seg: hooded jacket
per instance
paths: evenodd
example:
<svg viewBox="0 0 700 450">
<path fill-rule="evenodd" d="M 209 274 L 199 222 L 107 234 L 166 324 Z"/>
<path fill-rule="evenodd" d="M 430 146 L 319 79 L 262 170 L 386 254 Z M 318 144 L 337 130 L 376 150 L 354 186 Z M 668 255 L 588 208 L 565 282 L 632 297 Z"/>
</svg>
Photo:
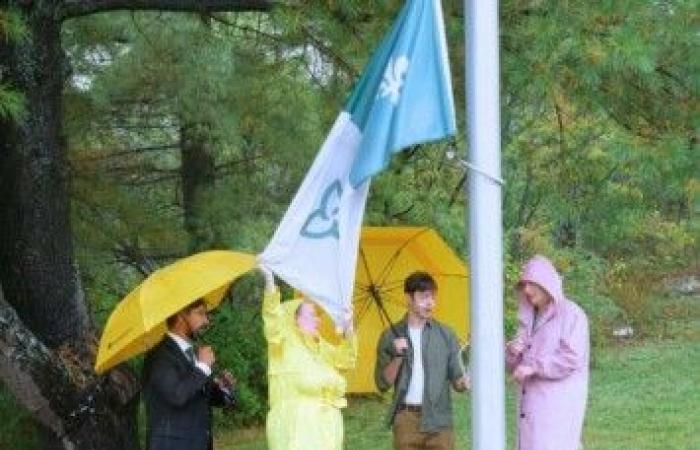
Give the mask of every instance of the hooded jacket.
<svg viewBox="0 0 700 450">
<path fill-rule="evenodd" d="M 550 261 L 542 256 L 536 256 L 524 265 L 520 282 L 532 282 L 544 289 L 552 299 L 545 309 L 537 314 L 532 304 L 521 295 L 519 307 L 519 325 L 516 338 L 524 344 L 525 351 L 519 355 L 512 352 L 510 348 L 506 348 L 506 366 L 512 372 L 519 364 L 534 368 L 534 374 L 526 379 L 520 387 L 518 406 L 518 450 L 579 450 L 587 400 L 589 368 L 589 333 L 587 317 L 580 307 L 565 297 L 560 276 Z"/>
<path fill-rule="evenodd" d="M 354 368 L 357 351 L 356 338 L 346 339 L 336 347 L 319 337 L 312 337 L 301 333 L 296 322 L 296 312 L 303 299 L 297 299 L 280 303 L 280 293 L 266 292 L 263 304 L 264 333 L 268 343 L 268 375 L 270 408 L 266 424 L 269 450 L 342 450 L 343 428 L 341 409 L 346 406 L 346 381 L 340 370 Z"/>
</svg>

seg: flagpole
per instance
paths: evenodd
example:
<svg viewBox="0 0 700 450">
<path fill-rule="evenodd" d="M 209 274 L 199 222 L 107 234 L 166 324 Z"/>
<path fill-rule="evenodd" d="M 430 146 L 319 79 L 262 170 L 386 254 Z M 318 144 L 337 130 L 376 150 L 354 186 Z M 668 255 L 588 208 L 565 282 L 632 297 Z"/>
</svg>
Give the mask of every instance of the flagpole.
<svg viewBox="0 0 700 450">
<path fill-rule="evenodd" d="M 505 450 L 505 399 L 503 317 L 502 207 L 500 165 L 499 61 L 498 18 L 498 0 L 465 0 L 466 74 L 469 162 L 472 169 L 469 175 L 468 193 L 471 305 L 472 391 L 472 450 Z"/>
</svg>

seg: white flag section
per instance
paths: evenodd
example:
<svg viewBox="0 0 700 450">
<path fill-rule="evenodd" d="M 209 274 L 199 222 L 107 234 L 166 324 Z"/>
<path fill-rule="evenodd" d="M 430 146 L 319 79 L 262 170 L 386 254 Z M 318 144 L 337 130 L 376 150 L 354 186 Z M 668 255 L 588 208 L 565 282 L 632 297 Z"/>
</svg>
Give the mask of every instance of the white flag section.
<svg viewBox="0 0 700 450">
<path fill-rule="evenodd" d="M 345 311 L 350 306 L 361 224 L 369 185 L 369 180 L 354 189 L 349 182 L 349 172 L 359 147 L 361 133 L 347 112 L 342 112 L 337 119 L 321 149 L 271 241 L 260 257 L 261 261 L 287 283 L 317 302 L 338 325 L 342 323 Z"/>
<path fill-rule="evenodd" d="M 283 280 L 318 303 L 337 324 L 342 324 L 345 313 L 350 307 L 361 225 L 371 177 L 387 166 L 391 155 L 406 147 L 454 135 L 456 126 L 440 0 L 408 0 L 373 55 L 321 149 L 271 241 L 259 259 Z"/>
</svg>

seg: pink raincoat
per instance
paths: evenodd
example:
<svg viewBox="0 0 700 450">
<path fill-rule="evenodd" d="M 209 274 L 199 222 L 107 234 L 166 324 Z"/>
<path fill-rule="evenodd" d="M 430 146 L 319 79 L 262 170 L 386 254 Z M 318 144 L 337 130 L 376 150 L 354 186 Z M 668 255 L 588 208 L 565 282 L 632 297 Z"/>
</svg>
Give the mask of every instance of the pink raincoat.
<svg viewBox="0 0 700 450">
<path fill-rule="evenodd" d="M 514 354 L 509 347 L 506 351 L 506 366 L 510 372 L 520 365 L 528 366 L 534 369 L 534 374 L 526 379 L 520 387 L 518 406 L 518 425 L 517 450 L 578 450 L 581 445 L 581 435 L 587 399 L 589 364 L 589 337 L 587 317 L 581 308 L 564 296 L 561 278 L 549 260 L 537 255 L 525 265 L 520 281 L 533 282 L 545 289 L 554 300 L 539 314 L 535 323 L 535 309 L 525 298 L 520 299 L 518 339 L 525 344 L 525 351 L 520 355 Z"/>
</svg>

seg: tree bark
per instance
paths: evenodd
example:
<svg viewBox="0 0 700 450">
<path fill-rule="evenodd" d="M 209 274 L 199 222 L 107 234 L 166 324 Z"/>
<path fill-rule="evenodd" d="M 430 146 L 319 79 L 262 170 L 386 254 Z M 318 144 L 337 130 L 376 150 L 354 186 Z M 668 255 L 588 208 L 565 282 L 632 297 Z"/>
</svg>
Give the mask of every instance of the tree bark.
<svg viewBox="0 0 700 450">
<path fill-rule="evenodd" d="M 279 0 L 64 0 L 58 13 L 63 18 L 70 18 L 83 16 L 101 12 L 125 10 L 188 12 L 236 12 L 269 11 L 275 6 L 280 4 Z"/>
<path fill-rule="evenodd" d="M 0 275 L 7 300 L 16 310 L 22 320 L 47 346 L 53 348 L 83 335 L 88 325 L 87 314 L 73 257 L 73 246 L 69 215 L 69 200 L 67 176 L 66 147 L 61 131 L 62 89 L 65 76 L 65 62 L 60 43 L 60 23 L 55 20 L 52 9 L 45 6 L 46 2 L 27 11 L 25 17 L 29 34 L 27 38 L 15 43 L 0 42 L 1 71 L 16 89 L 24 94 L 27 110 L 23 122 L 0 121 L 0 248 Z"/>
<path fill-rule="evenodd" d="M 0 377 L 48 433 L 45 448 L 74 448 L 84 450 L 131 450 L 139 447 L 136 434 L 137 382 L 130 372 L 119 368 L 100 378 L 93 373 L 94 339 L 74 254 L 70 221 L 69 176 L 66 155 L 66 145 L 62 130 L 62 91 L 67 72 L 66 62 L 60 40 L 61 23 L 64 19 L 106 11 L 121 10 L 217 11 L 263 11 L 271 9 L 275 2 L 268 0 L 249 1 L 219 0 L 0 0 L 0 9 L 14 9 L 22 15 L 28 34 L 15 42 L 0 37 L 0 80 L 25 95 L 26 112 L 22 120 L 0 119 L 0 279 L 5 297 L 0 304 Z"/>
<path fill-rule="evenodd" d="M 215 161 L 212 155 L 210 131 L 206 125 L 187 124 L 180 129 L 182 197 L 184 215 L 184 225 L 190 237 L 189 252 L 201 251 L 209 247 L 215 240 L 213 225 L 206 217 L 206 207 L 208 194 L 212 192 L 216 175 Z"/>
<path fill-rule="evenodd" d="M 119 368 L 102 377 L 94 377 L 92 369 L 92 359 L 88 351 L 86 355 L 83 349 L 92 347 L 92 343 L 84 342 L 82 346 L 63 346 L 55 352 L 49 349 L 23 324 L 13 309 L 4 299 L 0 287 L 0 380 L 3 384 L 46 430 L 45 446 L 49 448 L 123 450 L 138 449 L 136 413 L 138 405 L 137 384 L 130 372 Z"/>
</svg>

